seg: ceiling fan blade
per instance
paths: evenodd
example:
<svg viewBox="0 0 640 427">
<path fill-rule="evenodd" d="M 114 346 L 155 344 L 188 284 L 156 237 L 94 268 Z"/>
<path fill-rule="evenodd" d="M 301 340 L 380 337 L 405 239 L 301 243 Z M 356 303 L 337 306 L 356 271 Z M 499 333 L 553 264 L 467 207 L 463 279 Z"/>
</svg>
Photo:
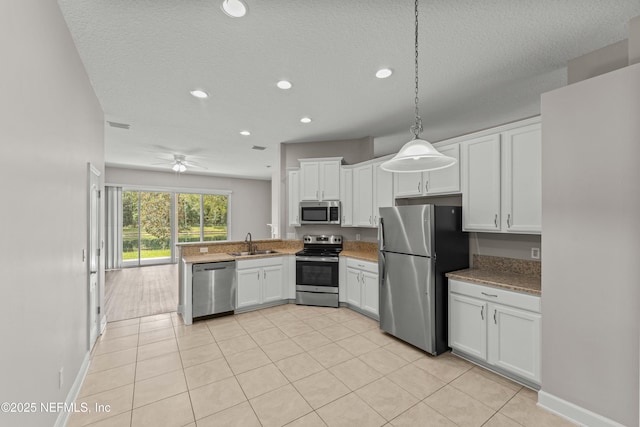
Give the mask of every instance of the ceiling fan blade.
<svg viewBox="0 0 640 427">
<path fill-rule="evenodd" d="M 202 169 L 206 169 L 208 168 L 199 163 L 191 161 L 185 161 L 182 163 L 189 167 L 201 168 Z"/>
</svg>

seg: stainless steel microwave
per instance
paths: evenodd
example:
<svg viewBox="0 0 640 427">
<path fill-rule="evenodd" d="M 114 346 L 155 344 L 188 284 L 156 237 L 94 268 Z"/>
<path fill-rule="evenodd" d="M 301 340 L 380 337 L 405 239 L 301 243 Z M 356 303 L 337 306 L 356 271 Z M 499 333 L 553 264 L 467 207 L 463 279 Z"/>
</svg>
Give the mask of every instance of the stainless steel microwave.
<svg viewBox="0 0 640 427">
<path fill-rule="evenodd" d="M 340 201 L 321 201 L 317 202 L 305 201 L 300 203 L 300 224 L 340 224 L 341 215 L 340 208 Z"/>
</svg>

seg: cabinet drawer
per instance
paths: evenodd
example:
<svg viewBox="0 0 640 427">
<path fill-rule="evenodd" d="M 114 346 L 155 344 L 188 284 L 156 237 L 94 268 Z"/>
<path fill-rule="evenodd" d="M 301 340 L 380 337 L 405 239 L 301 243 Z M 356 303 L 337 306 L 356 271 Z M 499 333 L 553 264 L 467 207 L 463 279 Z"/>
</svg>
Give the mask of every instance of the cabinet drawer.
<svg viewBox="0 0 640 427">
<path fill-rule="evenodd" d="M 237 270 L 261 267 L 283 265 L 283 256 L 274 256 L 276 257 L 259 258 L 255 259 L 239 260 L 236 261 L 236 268 Z"/>
<path fill-rule="evenodd" d="M 378 264 L 366 261 L 359 260 L 351 258 L 347 258 L 347 266 L 353 268 L 377 274 L 378 272 Z"/>
<path fill-rule="evenodd" d="M 541 306 L 540 297 L 533 295 L 524 294 L 516 291 L 505 290 L 494 287 L 487 286 L 451 279 L 449 279 L 449 288 L 450 292 L 456 293 L 476 298 L 490 302 L 514 307 L 539 313 L 541 312 Z"/>
</svg>

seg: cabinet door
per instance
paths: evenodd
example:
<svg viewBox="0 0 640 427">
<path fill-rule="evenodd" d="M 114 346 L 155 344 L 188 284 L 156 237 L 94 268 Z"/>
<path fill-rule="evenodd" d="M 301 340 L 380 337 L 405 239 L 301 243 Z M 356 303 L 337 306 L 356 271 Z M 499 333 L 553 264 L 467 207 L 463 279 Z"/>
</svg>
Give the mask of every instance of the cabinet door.
<svg viewBox="0 0 640 427">
<path fill-rule="evenodd" d="M 300 200 L 320 200 L 319 183 L 319 178 L 320 170 L 318 162 L 300 162 Z"/>
<path fill-rule="evenodd" d="M 418 196 L 422 195 L 422 172 L 413 172 L 411 173 L 394 173 L 394 193 L 395 197 L 403 197 Z"/>
<path fill-rule="evenodd" d="M 462 160 L 463 226 L 464 231 L 500 231 L 500 135 L 498 134 L 462 142 L 461 162 Z"/>
<path fill-rule="evenodd" d="M 362 285 L 362 293 L 361 308 L 369 312 L 377 317 L 379 316 L 379 289 L 378 274 L 373 273 L 366 271 L 362 271 L 361 275 Z"/>
<path fill-rule="evenodd" d="M 487 303 L 477 299 L 464 296 L 453 293 L 449 293 L 449 346 L 482 360 L 487 360 L 487 328 L 486 324 L 487 312 Z"/>
<path fill-rule="evenodd" d="M 489 304 L 489 337 L 488 362 L 521 377 L 539 384 L 541 380 L 540 375 L 540 314 L 494 304 Z"/>
<path fill-rule="evenodd" d="M 299 215 L 300 188 L 299 171 L 289 171 L 288 176 L 288 216 L 289 226 L 300 226 Z"/>
<path fill-rule="evenodd" d="M 435 194 L 460 193 L 460 148 L 459 144 L 456 144 L 437 149 L 443 154 L 447 156 L 452 157 L 458 160 L 454 165 L 444 169 L 438 170 L 424 174 L 424 187 L 427 194 L 431 195 Z"/>
<path fill-rule="evenodd" d="M 361 306 L 361 271 L 357 269 L 347 266 L 346 271 L 347 288 L 346 291 L 347 295 L 346 296 L 347 303 L 353 306 L 360 308 Z"/>
<path fill-rule="evenodd" d="M 527 233 L 541 233 L 541 128 L 540 123 L 509 131 L 503 133 L 502 148 L 502 206 L 503 230 L 508 232 Z"/>
<path fill-rule="evenodd" d="M 273 301 L 278 301 L 284 299 L 283 294 L 283 269 L 282 265 L 276 265 L 274 266 L 267 266 L 262 269 L 262 290 L 263 298 L 262 302 L 265 303 Z"/>
<path fill-rule="evenodd" d="M 341 172 L 340 189 L 341 187 L 340 195 L 342 219 L 341 224 L 343 226 L 352 226 L 353 224 L 353 169 L 349 168 L 341 168 Z"/>
<path fill-rule="evenodd" d="M 319 166 L 320 168 L 320 183 L 319 188 L 320 200 L 340 200 L 340 161 L 328 161 L 326 162 L 321 162 Z"/>
<path fill-rule="evenodd" d="M 261 302 L 261 268 L 250 268 L 249 269 L 237 270 L 237 308 L 241 308 L 256 305 Z"/>
<path fill-rule="evenodd" d="M 373 178 L 372 165 L 366 165 L 354 169 L 354 188 L 353 192 L 354 196 L 353 201 L 354 199 L 353 211 L 354 215 L 353 222 L 354 226 L 373 227 L 373 188 L 372 184 Z"/>
<path fill-rule="evenodd" d="M 393 173 L 385 171 L 380 168 L 380 164 L 377 164 L 373 166 L 373 172 L 374 176 L 373 183 L 374 194 L 373 207 L 373 226 L 377 228 L 379 221 L 379 207 L 389 207 L 394 206 L 393 187 Z"/>
</svg>

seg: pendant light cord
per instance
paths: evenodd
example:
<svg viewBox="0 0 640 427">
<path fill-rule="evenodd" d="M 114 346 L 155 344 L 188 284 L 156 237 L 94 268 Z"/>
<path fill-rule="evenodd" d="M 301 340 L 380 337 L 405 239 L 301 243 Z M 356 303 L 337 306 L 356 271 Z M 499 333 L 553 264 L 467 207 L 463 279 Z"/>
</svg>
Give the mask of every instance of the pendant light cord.
<svg viewBox="0 0 640 427">
<path fill-rule="evenodd" d="M 414 135 L 415 139 L 419 139 L 419 134 L 423 131 L 422 122 L 419 113 L 419 98 L 418 94 L 419 90 L 419 76 L 418 59 L 419 55 L 418 42 L 419 27 L 418 10 L 418 0 L 415 0 L 415 96 L 414 100 L 415 104 L 415 122 L 411 129 L 411 130 Z"/>
</svg>

